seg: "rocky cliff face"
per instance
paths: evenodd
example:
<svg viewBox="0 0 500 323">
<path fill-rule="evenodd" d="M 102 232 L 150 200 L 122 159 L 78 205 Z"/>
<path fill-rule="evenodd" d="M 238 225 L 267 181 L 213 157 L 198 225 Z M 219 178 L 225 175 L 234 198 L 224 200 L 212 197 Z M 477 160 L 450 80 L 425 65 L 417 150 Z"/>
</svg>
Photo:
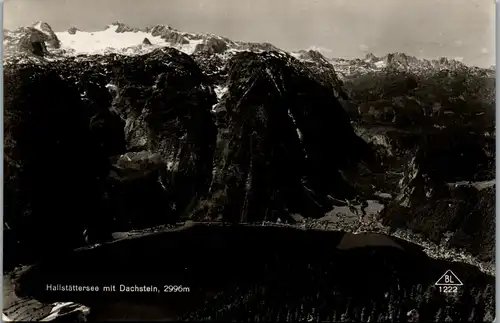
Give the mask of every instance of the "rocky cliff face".
<svg viewBox="0 0 500 323">
<path fill-rule="evenodd" d="M 352 197 L 355 193 L 341 177 L 338 170 L 351 162 L 357 162 L 371 157 L 369 147 L 353 132 L 348 118 L 331 89 L 317 81 L 307 67 L 292 57 L 276 52 L 270 52 L 258 54 L 248 52 L 237 55 L 229 61 L 226 84 L 227 92 L 223 97 L 219 107 L 224 115 L 219 127 L 216 169 L 214 171 L 209 201 L 204 207 L 208 213 L 239 221 L 272 220 L 287 218 L 290 212 L 311 215 L 323 214 L 329 207 L 326 196 L 331 194 L 340 198 Z"/>
<path fill-rule="evenodd" d="M 128 151 L 146 151 L 153 154 L 158 154 L 164 165 L 158 169 L 157 185 L 164 190 L 164 198 L 153 198 L 151 202 L 163 204 L 158 206 L 157 211 L 165 221 L 178 219 L 180 215 L 189 215 L 189 208 L 196 204 L 198 197 L 205 193 L 210 182 L 215 144 L 216 130 L 213 118 L 210 112 L 212 105 L 217 101 L 214 94 L 200 70 L 190 57 L 175 50 L 157 50 L 145 56 L 128 59 L 119 63 L 120 69 L 115 71 L 117 77 L 115 81 L 117 90 L 112 107 L 125 122 L 124 130 Z M 138 213 L 143 213 L 138 202 Z"/>
<path fill-rule="evenodd" d="M 17 30 L 12 31 L 8 30 L 4 30 L 4 43 L 6 55 L 7 56 L 20 54 L 33 55 L 37 57 L 42 57 L 51 56 L 52 52 L 59 50 L 61 46 L 59 39 L 48 24 L 44 22 L 37 22 L 31 26 L 18 28 Z"/>
<path fill-rule="evenodd" d="M 337 99 L 332 84 L 316 81 L 316 71 L 291 56 L 278 52 L 253 53 L 246 52 L 235 55 L 225 67 L 225 76 L 216 83 L 202 71 L 191 57 L 174 49 L 158 49 L 142 56 L 83 56 L 40 64 L 6 65 L 6 173 L 9 179 L 5 187 L 11 206 L 6 207 L 6 220 L 16 239 L 24 240 L 26 248 L 60 223 L 71 222 L 71 236 L 86 227 L 96 229 L 95 239 L 102 239 L 111 228 L 122 230 L 178 221 L 182 218 L 235 221 L 290 220 L 291 212 L 318 218 L 332 207 L 329 197 L 350 198 L 357 193 L 338 171 L 351 164 L 372 159 L 370 147 L 354 133 L 348 118 Z M 214 85 L 227 88 L 219 103 Z M 39 238 L 21 232 L 28 227 L 36 231 Z M 65 237 L 53 232 L 54 243 Z M 61 201 L 49 212 L 55 200 Z M 74 205 L 85 205 L 77 210 Z M 53 214 L 48 219 L 45 212 Z"/>
</svg>

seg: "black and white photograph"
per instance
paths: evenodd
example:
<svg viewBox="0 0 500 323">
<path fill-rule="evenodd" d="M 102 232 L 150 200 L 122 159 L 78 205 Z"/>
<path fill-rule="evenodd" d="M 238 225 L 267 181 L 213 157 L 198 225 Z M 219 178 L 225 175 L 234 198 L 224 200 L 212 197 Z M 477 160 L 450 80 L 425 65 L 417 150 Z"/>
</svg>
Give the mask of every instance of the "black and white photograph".
<svg viewBox="0 0 500 323">
<path fill-rule="evenodd" d="M 483 0 L 9 0 L 3 2 L 4 169 L 2 322 L 200 321 L 206 322 L 492 322 L 495 318 L 495 215 L 496 179 L 495 82 L 495 2 Z"/>
</svg>

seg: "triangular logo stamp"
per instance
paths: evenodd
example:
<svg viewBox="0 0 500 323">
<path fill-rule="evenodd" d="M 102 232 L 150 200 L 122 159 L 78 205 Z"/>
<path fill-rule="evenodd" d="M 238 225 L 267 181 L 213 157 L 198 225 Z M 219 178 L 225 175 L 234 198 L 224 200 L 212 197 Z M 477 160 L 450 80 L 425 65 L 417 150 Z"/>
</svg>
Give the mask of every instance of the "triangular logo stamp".
<svg viewBox="0 0 500 323">
<path fill-rule="evenodd" d="M 463 286 L 463 284 L 457 276 L 451 270 L 447 270 L 435 284 L 435 286 Z"/>
</svg>

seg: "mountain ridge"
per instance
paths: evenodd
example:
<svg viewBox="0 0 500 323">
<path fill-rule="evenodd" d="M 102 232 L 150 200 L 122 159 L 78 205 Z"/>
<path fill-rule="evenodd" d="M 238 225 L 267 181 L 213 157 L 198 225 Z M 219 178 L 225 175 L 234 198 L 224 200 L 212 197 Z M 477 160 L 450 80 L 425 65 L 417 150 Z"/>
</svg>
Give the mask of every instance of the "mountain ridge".
<svg viewBox="0 0 500 323">
<path fill-rule="evenodd" d="M 24 60 L 40 61 L 40 56 L 47 60 L 59 59 L 65 56 L 92 55 L 104 55 L 110 53 L 129 55 L 140 55 L 162 47 L 172 47 L 190 55 L 203 52 L 225 56 L 232 56 L 238 52 L 243 51 L 261 52 L 270 50 L 289 53 L 296 58 L 302 61 L 313 62 L 323 60 L 331 64 L 341 77 L 348 77 L 353 74 L 367 73 L 375 71 L 388 70 L 410 71 L 414 73 L 426 73 L 430 71 L 459 69 L 484 70 L 494 74 L 494 68 L 485 68 L 467 65 L 457 60 L 444 57 L 433 59 L 419 58 L 402 53 L 394 52 L 379 57 L 369 52 L 362 58 L 347 59 L 343 58 L 330 58 L 315 50 L 307 50 L 285 51 L 269 43 L 246 42 L 234 40 L 210 33 L 191 33 L 180 31 L 167 24 L 162 24 L 139 28 L 131 27 L 122 22 L 114 22 L 106 26 L 103 30 L 89 32 L 80 30 L 75 25 L 63 32 L 54 32 L 48 23 L 41 21 L 37 21 L 33 25 L 10 30 L 4 29 L 4 41 L 5 53 L 4 64 L 9 62 L 9 58 L 23 56 Z M 46 50 L 32 58 L 33 50 L 20 46 L 22 42 L 33 38 L 33 34 L 43 34 L 42 39 L 31 41 L 45 43 Z M 146 37 L 151 44 L 142 44 Z M 27 57 L 21 53 L 28 53 Z M 19 59 L 13 62 L 20 63 Z"/>
</svg>

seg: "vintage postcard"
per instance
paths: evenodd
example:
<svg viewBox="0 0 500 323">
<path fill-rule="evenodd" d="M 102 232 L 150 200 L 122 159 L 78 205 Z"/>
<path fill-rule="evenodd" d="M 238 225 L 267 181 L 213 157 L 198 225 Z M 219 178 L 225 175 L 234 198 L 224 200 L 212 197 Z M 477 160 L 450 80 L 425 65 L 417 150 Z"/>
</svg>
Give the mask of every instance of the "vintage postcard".
<svg viewBox="0 0 500 323">
<path fill-rule="evenodd" d="M 4 106 L 3 321 L 100 322 L 104 321 L 381 322 L 433 322 L 492 321 L 495 317 L 495 72 L 495 2 L 480 0 L 52 0 L 5 0 L 3 50 Z"/>
</svg>

